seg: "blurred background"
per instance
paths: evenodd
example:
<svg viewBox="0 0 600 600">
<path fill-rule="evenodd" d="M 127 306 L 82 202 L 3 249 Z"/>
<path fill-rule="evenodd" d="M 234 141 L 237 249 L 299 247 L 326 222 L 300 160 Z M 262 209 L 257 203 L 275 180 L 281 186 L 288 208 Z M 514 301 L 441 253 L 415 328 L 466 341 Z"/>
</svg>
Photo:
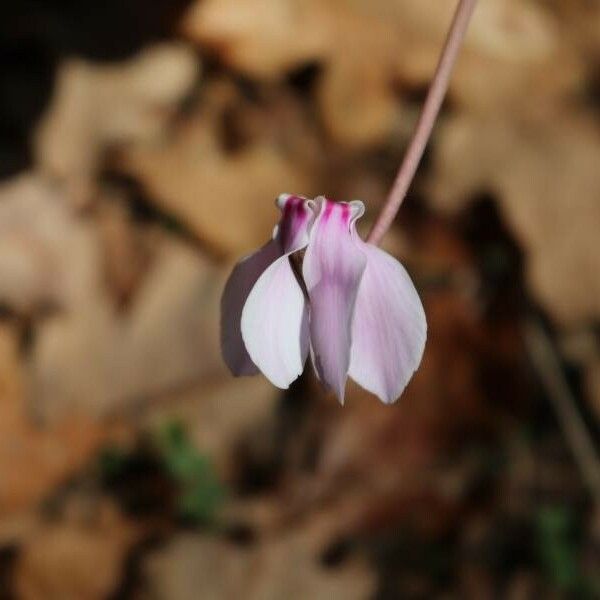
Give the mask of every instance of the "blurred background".
<svg viewBox="0 0 600 600">
<path fill-rule="evenodd" d="M 600 391 L 600 3 L 596 0 L 480 0 L 438 124 L 413 187 L 383 246 L 407 266 L 423 299 L 430 329 L 423 363 L 399 402 L 389 407 L 350 383 L 344 408 L 318 386 L 310 369 L 284 394 L 261 377 L 232 379 L 221 361 L 218 341 L 219 297 L 234 262 L 266 241 L 278 217 L 273 200 L 282 192 L 366 202 L 365 233 L 387 194 L 419 112 L 455 5 L 453 0 L 117 0 L 79 2 L 20 0 L 1 3 L 0 18 L 0 599 L 37 600 L 347 599 L 494 598 L 600 598 L 600 480 L 597 455 Z"/>
</svg>

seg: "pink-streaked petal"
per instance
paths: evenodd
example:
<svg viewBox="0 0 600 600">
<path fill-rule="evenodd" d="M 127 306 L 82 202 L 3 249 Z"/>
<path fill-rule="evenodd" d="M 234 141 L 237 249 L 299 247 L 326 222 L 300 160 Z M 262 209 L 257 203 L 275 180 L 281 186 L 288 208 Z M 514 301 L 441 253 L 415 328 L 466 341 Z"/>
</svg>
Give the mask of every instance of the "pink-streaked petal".
<svg viewBox="0 0 600 600">
<path fill-rule="evenodd" d="M 241 332 L 246 349 L 253 362 L 272 383 L 278 387 L 285 389 L 299 376 L 303 369 L 308 350 L 308 309 L 304 294 L 292 269 L 288 255 L 284 255 L 271 264 L 257 281 L 249 295 L 242 312 L 241 325 Z"/>
<path fill-rule="evenodd" d="M 239 262 L 233 270 L 226 284 L 221 302 L 221 345 L 224 361 L 234 375 L 252 375 L 258 373 L 259 369 L 252 360 L 244 344 L 241 329 L 241 319 L 244 306 L 253 288 L 261 276 L 278 258 L 304 248 L 308 242 L 308 229 L 312 221 L 313 213 L 305 198 L 288 194 L 283 194 L 275 201 L 282 213 L 280 221 L 273 233 L 273 239 L 258 251 Z"/>
<path fill-rule="evenodd" d="M 286 389 L 302 372 L 308 351 L 308 309 L 304 294 L 290 263 L 290 254 L 303 249 L 308 244 L 309 238 L 308 232 L 313 220 L 314 213 L 306 198 L 283 193 L 276 201 L 282 213 L 280 222 L 274 233 L 274 240 L 279 246 L 280 256 L 259 277 L 249 293 L 241 314 L 241 336 L 251 361 L 274 385 Z"/>
<path fill-rule="evenodd" d="M 351 224 L 365 211 L 361 202 L 335 203 L 320 197 L 314 202 L 318 213 L 310 232 L 310 240 L 303 263 L 303 275 L 310 301 L 310 327 L 311 355 L 319 379 L 336 393 L 343 404 L 345 385 L 350 361 L 351 329 L 357 292 L 366 263 L 366 259 L 351 237 Z"/>
<path fill-rule="evenodd" d="M 278 198 L 276 202 L 282 213 L 280 222 L 274 233 L 274 238 L 278 240 L 281 245 L 282 254 L 295 252 L 305 247 L 308 243 L 308 232 L 313 219 L 314 214 L 307 199 L 303 197 L 286 194 L 281 194 Z"/>
<path fill-rule="evenodd" d="M 252 289 L 261 275 L 282 254 L 278 241 L 272 240 L 258 251 L 242 260 L 235 266 L 226 284 L 221 300 L 221 346 L 223 358 L 230 371 L 236 376 L 257 374 L 259 370 L 252 361 L 245 347 L 242 337 L 240 325 L 243 307 Z"/>
<path fill-rule="evenodd" d="M 392 403 L 400 396 L 421 361 L 425 345 L 427 325 L 424 310 L 416 290 L 406 270 L 396 259 L 375 246 L 364 242 L 355 235 L 357 245 L 367 257 L 367 263 L 361 282 L 356 301 L 352 333 L 352 344 L 349 376 L 360 385 L 377 396 L 385 403 Z"/>
</svg>

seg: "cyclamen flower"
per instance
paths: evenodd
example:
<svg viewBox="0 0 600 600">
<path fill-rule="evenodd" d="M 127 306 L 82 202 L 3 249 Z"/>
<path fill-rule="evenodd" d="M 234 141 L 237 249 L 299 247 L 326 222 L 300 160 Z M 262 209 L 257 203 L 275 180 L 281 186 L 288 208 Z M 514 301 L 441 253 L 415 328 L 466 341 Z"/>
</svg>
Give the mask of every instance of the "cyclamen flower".
<svg viewBox="0 0 600 600">
<path fill-rule="evenodd" d="M 317 375 L 323 384 L 334 391 L 343 404 L 347 376 L 387 404 L 399 397 L 421 361 L 426 337 L 426 321 L 422 304 L 409 276 L 398 261 L 376 246 L 363 241 L 356 232 L 355 222 L 364 214 L 363 202 L 334 202 L 323 197 L 312 200 L 296 196 L 282 195 L 276 200 L 282 214 L 271 241 L 236 265 L 226 285 L 222 300 L 221 340 L 224 359 L 234 375 L 248 375 L 261 371 L 274 385 L 286 389 L 303 370 L 309 351 Z M 294 266 L 305 248 L 301 271 Z"/>
</svg>

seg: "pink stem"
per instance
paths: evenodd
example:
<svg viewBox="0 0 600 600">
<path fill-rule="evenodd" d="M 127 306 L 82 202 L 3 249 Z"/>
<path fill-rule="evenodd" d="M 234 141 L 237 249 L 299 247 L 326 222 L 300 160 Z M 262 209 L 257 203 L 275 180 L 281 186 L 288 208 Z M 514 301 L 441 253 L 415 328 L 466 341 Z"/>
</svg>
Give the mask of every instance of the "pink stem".
<svg viewBox="0 0 600 600">
<path fill-rule="evenodd" d="M 407 151 L 387 200 L 366 240 L 372 243 L 378 245 L 391 225 L 405 197 L 416 171 L 430 136 L 448 87 L 452 70 L 456 60 L 477 0 L 460 0 L 450 29 L 425 102 Z"/>
</svg>

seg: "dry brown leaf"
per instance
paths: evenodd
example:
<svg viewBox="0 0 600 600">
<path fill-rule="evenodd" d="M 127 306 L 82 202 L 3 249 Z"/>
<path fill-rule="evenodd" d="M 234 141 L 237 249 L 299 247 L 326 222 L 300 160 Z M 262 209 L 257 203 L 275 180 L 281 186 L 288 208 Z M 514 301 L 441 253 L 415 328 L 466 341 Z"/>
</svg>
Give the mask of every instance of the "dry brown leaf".
<svg viewBox="0 0 600 600">
<path fill-rule="evenodd" d="M 554 104 L 566 94 L 576 92 L 582 84 L 584 76 L 584 60 L 565 39 L 569 24 L 556 18 L 543 3 L 525 3 L 518 0 L 489 0 L 478 3 L 468 34 L 463 55 L 453 76 L 452 90 L 453 96 L 471 110 L 488 113 L 502 111 L 520 112 L 526 107 L 533 107 L 538 110 L 542 106 Z"/>
<path fill-rule="evenodd" d="M 375 577 L 362 560 L 355 559 L 346 561 L 340 566 L 329 568 L 321 564 L 319 554 L 324 550 L 322 536 L 318 533 L 309 529 L 288 533 L 282 538 L 263 542 L 245 549 L 217 539 L 203 538 L 187 534 L 174 539 L 167 547 L 151 556 L 145 565 L 149 588 L 153 590 L 156 600 L 190 600 L 198 598 L 244 598 L 250 600 L 278 600 L 282 598 L 296 599 L 309 598 L 316 600 L 338 598 L 362 600 L 371 596 L 375 590 Z"/>
<path fill-rule="evenodd" d="M 193 41 L 213 48 L 227 64 L 253 77 L 264 79 L 279 79 L 287 73 L 306 64 L 322 63 L 326 65 L 317 99 L 327 131 L 336 142 L 359 148 L 381 142 L 394 129 L 401 114 L 401 109 L 393 90 L 393 74 L 388 57 L 396 54 L 398 44 L 385 22 L 372 19 L 365 11 L 336 2 L 324 4 L 313 0 L 288 0 L 281 2 L 270 0 L 256 0 L 252 2 L 229 1 L 225 2 L 197 2 L 184 20 L 184 30 Z"/>
<path fill-rule="evenodd" d="M 319 16 L 318 5 L 311 1 L 283 0 L 255 0 L 251 2 L 241 2 L 237 0 L 210 0 L 194 3 L 184 18 L 182 25 L 183 32 L 193 41 L 214 48 L 227 63 L 251 76 L 262 78 L 278 77 L 283 73 L 308 62 L 315 61 L 323 56 L 329 44 L 325 27 Z"/>
<path fill-rule="evenodd" d="M 597 239 L 600 220 L 600 180 L 598 176 L 598 162 L 600 158 L 600 139 L 592 118 L 582 115 L 574 119 L 544 114 L 524 120 L 502 118 L 491 120 L 468 116 L 456 116 L 440 126 L 438 142 L 435 147 L 434 177 L 430 189 L 435 207 L 447 211 L 456 211 L 477 194 L 485 191 L 495 193 L 505 219 L 526 252 L 528 282 L 536 298 L 563 324 L 572 324 L 583 320 L 597 318 L 600 313 L 600 255 L 592 250 Z"/>
<path fill-rule="evenodd" d="M 120 167 L 139 179 L 152 200 L 165 211 L 179 219 L 201 239 L 220 252 L 235 256 L 252 251 L 267 241 L 278 218 L 274 200 L 284 191 L 309 194 L 312 186 L 307 175 L 292 156 L 287 156 L 270 140 L 261 140 L 232 154 L 226 154 L 219 146 L 211 114 L 184 124 L 170 142 L 158 147 L 141 146 L 124 152 Z"/>
<path fill-rule="evenodd" d="M 56 486 L 82 467 L 99 448 L 119 432 L 120 425 L 101 425 L 80 417 L 70 417 L 50 428 L 44 428 L 34 423 L 28 411 L 23 391 L 25 374 L 21 364 L 18 333 L 16 329 L 3 325 L 0 330 L 0 406 L 2 413 L 0 420 L 0 528 L 4 542 L 11 541 L 6 539 L 19 534 L 19 528 L 6 526 L 24 518 Z"/>
<path fill-rule="evenodd" d="M 158 235 L 155 244 L 155 258 L 126 313 L 120 313 L 102 288 L 100 262 L 94 262 L 97 291 L 66 313 L 53 316 L 39 326 L 28 367 L 31 396 L 39 416 L 55 419 L 66 412 L 98 415 L 125 410 L 141 399 L 165 393 L 197 381 L 200 377 L 222 373 L 218 339 L 218 309 L 224 272 L 212 266 L 194 249 L 168 236 Z"/>
<path fill-rule="evenodd" d="M 404 86 L 420 88 L 428 84 L 434 71 L 455 4 L 451 1 L 425 4 L 420 0 L 401 0 L 397 2 L 362 0 L 350 3 L 337 0 L 326 3 L 310 0 L 196 1 L 184 21 L 184 30 L 193 41 L 213 48 L 226 64 L 254 78 L 279 79 L 295 68 L 315 63 L 325 67 L 318 84 L 316 99 L 323 123 L 330 137 L 338 143 L 358 149 L 384 142 L 392 135 L 400 136 L 404 133 L 399 123 L 406 118 L 398 92 Z M 565 25 L 551 14 L 546 6 L 514 0 L 486 0 L 479 3 L 470 28 L 464 51 L 452 81 L 452 95 L 460 102 L 476 110 L 518 109 L 525 101 L 532 106 L 550 102 L 561 94 L 578 89 L 584 75 L 582 59 L 565 40 L 564 30 L 574 26 L 569 22 Z"/>
<path fill-rule="evenodd" d="M 123 518 L 111 504 L 107 503 L 99 508 L 99 513 L 90 523 L 69 521 L 41 526 L 22 547 L 15 568 L 15 587 L 18 597 L 24 600 L 105 600 L 116 590 L 121 580 L 125 557 L 137 537 L 132 525 Z"/>
<path fill-rule="evenodd" d="M 408 116 L 399 98 L 393 91 L 391 83 L 392 76 L 389 70 L 373 68 L 373 58 L 358 47 L 336 58 L 317 91 L 317 100 L 323 121 L 329 136 L 345 148 L 358 150 L 365 147 L 374 146 L 404 132 L 401 129 L 401 121 Z"/>
<path fill-rule="evenodd" d="M 600 47 L 600 36 L 598 33 L 600 30 L 600 4 L 597 2 L 590 2 L 587 0 L 553 0 L 552 5 L 554 10 L 562 22 L 569 23 L 570 27 L 566 33 L 570 44 L 587 52 L 592 59 L 596 56 Z"/>
<path fill-rule="evenodd" d="M 540 103 L 549 104 L 569 92 L 578 91 L 584 76 L 583 60 L 564 39 L 563 31 L 566 27 L 549 12 L 546 6 L 514 0 L 482 0 L 475 11 L 462 52 L 451 81 L 450 97 L 470 110 L 487 112 L 505 110 L 521 110 L 523 105 L 539 107 Z M 398 96 L 393 94 L 393 88 L 422 88 L 430 84 L 456 2 L 424 3 L 419 0 L 402 0 L 394 3 L 366 0 L 348 5 L 343 3 L 331 17 L 333 40 L 352 40 L 348 45 L 336 44 L 331 53 L 331 77 L 351 54 L 356 56 L 354 73 L 347 69 L 346 89 L 351 90 L 360 97 L 366 93 L 361 89 L 366 79 L 372 100 L 369 105 L 365 104 L 363 114 L 382 112 L 382 100 L 396 104 L 396 118 L 398 118 Z M 366 76 L 362 64 L 370 61 L 370 71 Z M 349 100 L 340 96 L 339 106 L 343 115 L 343 103 Z M 388 120 L 388 136 L 394 121 Z M 324 77 L 323 88 L 329 84 Z M 328 113 L 335 114 L 331 106 Z"/>
<path fill-rule="evenodd" d="M 93 186 L 93 180 L 104 151 L 111 145 L 125 142 L 154 139 L 162 133 L 169 118 L 177 104 L 190 90 L 198 75 L 199 65 L 195 53 L 185 45 L 171 43 L 148 48 L 126 62 L 112 65 L 95 64 L 81 59 L 69 59 L 63 63 L 59 72 L 54 97 L 35 134 L 35 149 L 38 163 L 43 170 L 66 182 L 72 197 L 79 202 L 89 199 Z"/>
<path fill-rule="evenodd" d="M 142 282 L 152 257 L 151 236 L 145 235 L 145 229 L 135 225 L 126 203 L 124 194 L 120 194 L 113 190 L 107 190 L 102 197 L 102 201 L 97 201 L 97 210 L 98 226 L 103 252 L 103 270 L 107 284 L 117 302 L 122 305 L 127 305 L 132 298 Z"/>
<path fill-rule="evenodd" d="M 17 312 L 30 313 L 47 305 L 54 305 L 64 309 L 81 301 L 80 290 L 87 290 L 90 283 L 90 274 L 87 270 L 90 256 L 94 251 L 88 227 L 72 215 L 64 194 L 60 188 L 42 176 L 34 174 L 24 174 L 0 185 L 0 301 Z"/>
</svg>

